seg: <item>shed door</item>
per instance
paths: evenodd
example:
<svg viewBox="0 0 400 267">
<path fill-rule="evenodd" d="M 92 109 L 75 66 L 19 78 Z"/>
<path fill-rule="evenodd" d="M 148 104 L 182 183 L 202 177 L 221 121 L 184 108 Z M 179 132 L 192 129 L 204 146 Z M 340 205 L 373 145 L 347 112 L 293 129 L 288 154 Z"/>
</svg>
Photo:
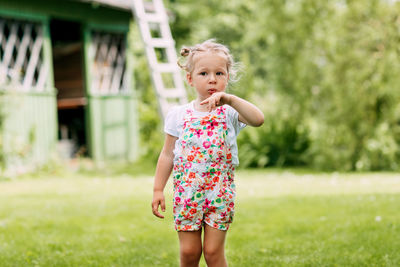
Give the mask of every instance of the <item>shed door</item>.
<svg viewBox="0 0 400 267">
<path fill-rule="evenodd" d="M 133 160 L 137 154 L 137 125 L 134 96 L 130 80 L 132 74 L 129 67 L 126 52 L 126 34 L 96 30 L 88 28 L 85 32 L 86 68 L 88 107 L 88 128 L 89 152 L 95 160 L 120 159 Z"/>
</svg>

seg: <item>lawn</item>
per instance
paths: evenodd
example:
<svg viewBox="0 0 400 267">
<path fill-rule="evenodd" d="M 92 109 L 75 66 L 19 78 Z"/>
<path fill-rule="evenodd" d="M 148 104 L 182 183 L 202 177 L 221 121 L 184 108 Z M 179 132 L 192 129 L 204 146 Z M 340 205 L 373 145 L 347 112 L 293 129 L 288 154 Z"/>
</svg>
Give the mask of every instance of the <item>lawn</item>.
<svg viewBox="0 0 400 267">
<path fill-rule="evenodd" d="M 236 216 L 227 238 L 227 256 L 231 266 L 400 266 L 400 174 L 381 173 L 355 174 L 317 174 L 286 170 L 239 170 L 236 177 L 237 185 L 237 201 Z M 62 175 L 43 174 L 39 177 L 35 176 L 0 181 L 0 266 L 178 266 L 178 244 L 172 221 L 171 205 L 167 206 L 166 218 L 162 221 L 151 214 L 150 205 L 152 190 L 152 176 L 137 174 L 133 177 L 126 174 L 102 175 L 67 173 Z M 167 202 L 171 204 L 171 194 L 167 193 Z M 166 190 L 172 191 L 170 181 Z M 200 266 L 205 266 L 203 259 Z"/>
</svg>

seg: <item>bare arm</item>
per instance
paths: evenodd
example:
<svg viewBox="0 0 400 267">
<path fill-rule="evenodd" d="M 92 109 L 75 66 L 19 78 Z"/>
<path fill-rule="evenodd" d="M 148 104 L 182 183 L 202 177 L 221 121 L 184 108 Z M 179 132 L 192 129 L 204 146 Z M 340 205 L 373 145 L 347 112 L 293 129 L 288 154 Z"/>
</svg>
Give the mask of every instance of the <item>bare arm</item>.
<svg viewBox="0 0 400 267">
<path fill-rule="evenodd" d="M 159 157 L 156 169 L 153 191 L 152 210 L 154 215 L 160 218 L 165 218 L 158 210 L 159 206 L 161 206 L 161 209 L 164 213 L 165 209 L 165 198 L 163 192 L 173 167 L 173 160 L 174 156 L 173 151 L 177 138 L 168 134 L 166 134 L 164 145 Z"/>
<path fill-rule="evenodd" d="M 199 103 L 203 105 L 207 105 L 210 111 L 214 109 L 218 106 L 225 104 L 232 106 L 239 114 L 239 121 L 251 126 L 257 127 L 261 126 L 264 122 L 264 116 L 260 109 L 251 103 L 241 98 L 234 95 L 228 94 L 224 92 L 220 92 L 212 94 L 214 95 Z"/>
</svg>

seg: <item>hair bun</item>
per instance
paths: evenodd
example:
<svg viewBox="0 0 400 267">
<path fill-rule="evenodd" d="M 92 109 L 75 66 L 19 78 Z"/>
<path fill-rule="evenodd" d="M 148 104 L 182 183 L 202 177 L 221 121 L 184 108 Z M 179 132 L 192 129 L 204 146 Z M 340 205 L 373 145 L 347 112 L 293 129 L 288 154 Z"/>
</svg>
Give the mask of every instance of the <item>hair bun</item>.
<svg viewBox="0 0 400 267">
<path fill-rule="evenodd" d="M 190 48 L 184 47 L 183 47 L 180 52 L 181 56 L 185 56 L 184 57 L 188 56 L 190 52 Z"/>
</svg>

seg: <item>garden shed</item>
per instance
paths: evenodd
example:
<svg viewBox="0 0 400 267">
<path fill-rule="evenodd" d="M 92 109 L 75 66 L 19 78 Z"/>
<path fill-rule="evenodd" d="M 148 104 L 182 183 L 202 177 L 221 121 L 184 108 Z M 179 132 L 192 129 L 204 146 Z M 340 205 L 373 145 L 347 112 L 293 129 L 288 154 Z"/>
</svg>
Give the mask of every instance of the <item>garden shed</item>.
<svg viewBox="0 0 400 267">
<path fill-rule="evenodd" d="M 71 157 L 75 155 L 86 155 L 100 161 L 112 159 L 133 161 L 138 155 L 138 123 L 134 84 L 132 78 L 133 60 L 129 50 L 128 34 L 133 15 L 128 1 L 28 0 L 0 0 L 0 134 L 0 146 L 7 165 L 22 166 L 29 162 L 37 165 L 46 162 L 58 152 L 65 157 Z"/>
</svg>

